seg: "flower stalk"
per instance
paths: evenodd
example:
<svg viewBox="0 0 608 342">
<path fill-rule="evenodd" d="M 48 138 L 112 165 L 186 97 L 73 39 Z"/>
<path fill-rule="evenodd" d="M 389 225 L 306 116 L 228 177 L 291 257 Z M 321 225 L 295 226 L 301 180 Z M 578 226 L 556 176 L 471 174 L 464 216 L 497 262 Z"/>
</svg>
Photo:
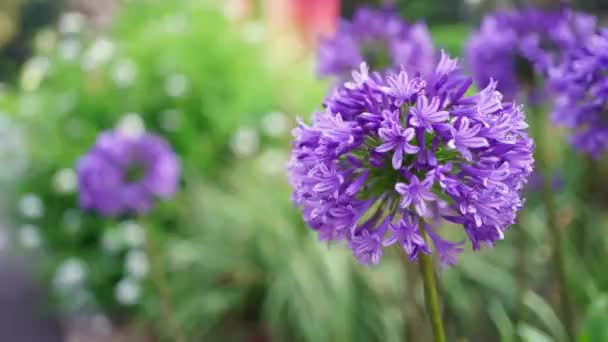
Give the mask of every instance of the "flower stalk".
<svg viewBox="0 0 608 342">
<path fill-rule="evenodd" d="M 417 333 L 416 328 L 422 325 L 423 315 L 416 301 L 416 287 L 420 280 L 419 277 L 417 264 L 410 262 L 408 255 L 402 251 L 396 251 L 402 263 L 403 279 L 406 285 L 404 293 L 404 305 L 401 309 L 404 323 L 403 326 L 403 335 L 405 341 L 414 341 L 421 336 Z"/>
<path fill-rule="evenodd" d="M 439 300 L 434 272 L 432 260 L 432 256 L 424 253 L 420 253 L 419 258 L 420 270 L 424 284 L 426 308 L 428 313 L 432 328 L 435 342 L 444 342 L 446 341 L 441 310 Z M 422 219 L 419 220 L 420 234 L 425 241 L 428 241 L 424 227 L 424 223 Z"/>
</svg>

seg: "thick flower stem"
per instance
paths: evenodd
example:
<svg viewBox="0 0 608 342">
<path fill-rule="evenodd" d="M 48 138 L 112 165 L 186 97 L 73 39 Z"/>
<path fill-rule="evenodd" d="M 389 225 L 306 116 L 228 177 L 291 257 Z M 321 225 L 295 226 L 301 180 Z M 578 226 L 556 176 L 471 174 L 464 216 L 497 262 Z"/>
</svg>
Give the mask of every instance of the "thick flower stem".
<svg viewBox="0 0 608 342">
<path fill-rule="evenodd" d="M 146 230 L 146 250 L 150 260 L 151 270 L 151 280 L 157 293 L 160 304 L 163 324 L 166 324 L 166 330 L 169 337 L 172 342 L 186 342 L 186 340 L 180 329 L 174 313 L 170 292 L 165 279 L 163 259 L 159 253 L 158 247 L 150 227 Z"/>
<path fill-rule="evenodd" d="M 446 340 L 443 324 L 442 316 L 436 284 L 432 260 L 431 256 L 424 253 L 420 253 L 419 256 L 420 271 L 423 279 L 425 294 L 426 308 L 429 315 L 435 339 L 435 342 L 445 342 Z M 424 229 L 423 221 L 420 219 L 419 231 L 425 241 L 427 241 L 427 235 Z"/>
<path fill-rule="evenodd" d="M 543 203 L 545 207 L 546 219 L 547 224 L 551 238 L 551 243 L 553 247 L 553 261 L 554 273 L 557 277 L 560 295 L 560 299 L 562 318 L 569 340 L 574 341 L 575 334 L 573 317 L 567 285 L 566 269 L 564 260 L 563 233 L 557 222 L 557 210 L 555 202 L 555 195 L 552 188 L 551 169 L 548 158 L 545 144 L 550 138 L 546 133 L 547 122 L 545 113 L 535 108 L 531 115 L 536 118 L 534 123 L 536 150 L 536 164 L 542 178 L 542 183 L 541 194 Z"/>
<path fill-rule="evenodd" d="M 416 286 L 419 280 L 417 276 L 416 265 L 410 261 L 408 255 L 400 250 L 398 250 L 403 266 L 404 280 L 407 285 L 404 295 L 404 301 L 405 305 L 402 309 L 402 313 L 404 321 L 404 337 L 405 341 L 415 341 L 419 335 L 416 331 L 416 328 L 424 324 L 420 319 L 423 315 L 423 313 L 418 312 L 418 308 L 415 298 Z"/>
<path fill-rule="evenodd" d="M 515 233 L 517 234 L 517 248 L 518 252 L 517 259 L 517 300 L 516 325 L 525 322 L 526 318 L 526 309 L 524 303 L 524 297 L 528 287 L 527 276 L 527 239 L 526 232 L 522 225 L 518 224 L 514 226 Z M 518 337 L 517 332 L 515 332 L 516 340 L 522 340 Z"/>
</svg>

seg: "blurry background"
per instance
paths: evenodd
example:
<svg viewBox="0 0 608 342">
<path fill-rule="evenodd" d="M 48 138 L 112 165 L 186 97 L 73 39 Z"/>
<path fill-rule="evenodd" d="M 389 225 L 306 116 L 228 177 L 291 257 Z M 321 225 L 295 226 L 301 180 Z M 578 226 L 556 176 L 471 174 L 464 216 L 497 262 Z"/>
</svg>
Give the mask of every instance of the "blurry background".
<svg viewBox="0 0 608 342">
<path fill-rule="evenodd" d="M 189 341 L 429 341 L 430 337 L 423 306 L 422 287 L 416 276 L 403 268 L 397 252 L 376 268 L 361 267 L 343 247 L 321 245 L 303 223 L 290 201 L 284 171 L 295 116 L 306 117 L 319 106 L 330 83 L 315 76 L 314 49 L 318 37 L 332 33 L 340 16 L 348 17 L 358 5 L 378 5 L 383 1 L 313 0 L 62 0 L 1 0 L 0 5 L 0 149 L 0 341 L 158 341 L 164 338 L 159 302 L 149 282 L 150 266 L 142 230 L 150 228 L 159 239 L 177 322 Z M 551 250 L 542 222 L 544 213 L 532 188 L 527 206 L 520 219 L 527 251 L 510 233 L 494 250 L 464 253 L 459 264 L 440 273 L 448 334 L 458 341 L 515 341 L 516 334 L 526 341 L 565 341 L 564 327 L 555 312 L 555 282 L 549 269 Z M 160 204 L 152 214 L 137 220 L 109 220 L 78 210 L 74 164 L 93 142 L 99 131 L 118 126 L 130 130 L 149 130 L 165 136 L 182 159 L 182 187 L 175 199 Z M 601 162 L 590 168 L 564 144 L 554 143 L 551 150 L 554 165 L 562 165 L 555 179 L 559 184 L 560 227 L 568 230 L 569 290 L 574 298 L 580 341 L 608 341 L 608 275 L 605 271 L 608 254 L 608 219 L 605 172 L 607 165 Z M 405 18 L 411 21 L 426 20 L 437 46 L 459 56 L 467 36 L 485 13 L 526 2 L 504 0 L 394 0 Z M 601 0 L 576 0 L 572 5 L 606 18 L 608 2 Z M 586 208 L 593 216 L 592 222 L 574 222 L 574 208 Z M 524 277 L 530 287 L 522 294 L 517 284 Z M 538 1 L 539 6 L 558 6 L 559 1 Z"/>
</svg>

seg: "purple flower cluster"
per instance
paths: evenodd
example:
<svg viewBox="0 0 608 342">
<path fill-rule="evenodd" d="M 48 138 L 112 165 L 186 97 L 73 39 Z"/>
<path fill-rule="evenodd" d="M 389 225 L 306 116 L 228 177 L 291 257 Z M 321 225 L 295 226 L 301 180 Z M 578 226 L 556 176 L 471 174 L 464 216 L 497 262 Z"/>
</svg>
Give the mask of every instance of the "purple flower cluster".
<svg viewBox="0 0 608 342">
<path fill-rule="evenodd" d="M 435 62 L 435 52 L 431 37 L 424 23 L 417 23 L 410 26 L 394 11 L 389 9 L 377 10 L 363 7 L 358 9 L 353 17 L 352 22 L 342 21 L 335 36 L 320 41 L 318 52 L 318 71 L 321 76 L 337 76 L 341 79 L 347 78 L 352 69 L 356 69 L 363 60 L 376 70 L 402 65 L 406 68 L 407 72 L 412 75 L 418 72 L 424 75 L 431 73 Z"/>
<path fill-rule="evenodd" d="M 294 190 L 293 199 L 301 209 L 305 221 L 325 241 L 345 241 L 361 263 L 378 263 L 385 247 L 398 244 L 413 261 L 418 254 L 436 252 L 443 264 L 454 264 L 463 244 L 443 240 L 436 231 L 437 226 L 444 220 L 464 227 L 474 249 L 479 249 L 482 243 L 492 246 L 515 220 L 517 211 L 523 206 L 521 191 L 533 169 L 533 142 L 528 136 L 523 107 L 504 102 L 493 80 L 485 89 L 471 96 L 464 96 L 473 81 L 462 74 L 457 61 L 442 53 L 440 61 L 428 76 L 413 75 L 405 71 L 370 72 L 364 62 L 353 74 L 353 79 L 336 88 L 324 103 L 325 110 L 314 112 L 310 126 L 300 121 L 294 132 L 295 139 L 288 167 L 289 180 Z M 430 241 L 425 240 L 424 233 L 428 234 Z"/>
<path fill-rule="evenodd" d="M 158 136 L 151 134 L 143 134 L 135 136 L 126 134 L 119 130 L 101 132 L 93 148 L 79 160 L 77 167 L 79 190 L 79 201 L 82 208 L 91 209 L 105 216 L 115 216 L 127 213 L 145 213 L 151 209 L 155 198 L 170 198 L 175 192 L 179 182 L 180 166 L 176 156 L 165 140 Z"/>
<path fill-rule="evenodd" d="M 565 126 L 572 130 L 571 140 L 575 148 L 597 158 L 608 149 L 608 28 L 604 28 L 582 40 L 579 48 L 570 50 L 560 65 L 552 69 L 549 74 L 549 83 L 551 88 L 555 93 L 554 110 L 552 114 L 553 121 L 557 124 Z"/>
<path fill-rule="evenodd" d="M 596 23 L 595 18 L 566 9 L 551 11 L 544 11 L 532 8 L 522 10 L 501 11 L 489 16 L 485 17 L 479 29 L 473 33 L 467 44 L 465 54 L 472 71 L 475 80 L 478 86 L 484 86 L 491 79 L 499 80 L 498 90 L 509 100 L 516 99 L 524 90 L 529 97 L 525 100 L 537 103 L 546 93 L 543 85 L 549 69 L 561 59 L 561 52 L 578 45 L 579 39 L 593 32 Z"/>
</svg>

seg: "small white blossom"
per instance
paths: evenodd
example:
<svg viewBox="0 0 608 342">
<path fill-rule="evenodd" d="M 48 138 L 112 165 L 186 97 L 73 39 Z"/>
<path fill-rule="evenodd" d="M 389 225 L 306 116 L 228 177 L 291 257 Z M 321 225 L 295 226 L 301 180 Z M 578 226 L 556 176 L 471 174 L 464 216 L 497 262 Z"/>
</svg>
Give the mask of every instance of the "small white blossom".
<svg viewBox="0 0 608 342">
<path fill-rule="evenodd" d="M 77 178 L 76 174 L 74 170 L 70 168 L 66 168 L 60 170 L 56 172 L 53 178 L 53 182 L 55 190 L 59 193 L 72 193 L 76 190 L 77 186 Z"/>
<path fill-rule="evenodd" d="M 123 279 L 119 281 L 115 288 L 115 295 L 117 302 L 123 305 L 131 305 L 136 304 L 140 296 L 141 290 L 140 285 L 137 280 L 128 277 Z"/>
<path fill-rule="evenodd" d="M 132 250 L 128 252 L 125 261 L 125 268 L 128 275 L 136 278 L 140 278 L 144 277 L 148 274 L 149 268 L 149 262 L 147 256 L 145 252 L 141 250 Z"/>
<path fill-rule="evenodd" d="M 189 84 L 188 80 L 185 75 L 181 74 L 171 74 L 165 81 L 165 90 L 167 94 L 171 97 L 182 97 L 188 92 L 189 88 Z"/>
<path fill-rule="evenodd" d="M 232 137 L 230 144 L 231 149 L 235 155 L 244 156 L 249 156 L 253 155 L 258 151 L 259 145 L 259 140 L 258 133 L 254 129 L 247 127 L 240 127 L 237 131 Z"/>
<path fill-rule="evenodd" d="M 19 201 L 19 208 L 22 215 L 27 218 L 34 219 L 41 218 L 44 214 L 44 206 L 40 197 L 32 193 L 28 193 L 21 197 Z"/>
</svg>

